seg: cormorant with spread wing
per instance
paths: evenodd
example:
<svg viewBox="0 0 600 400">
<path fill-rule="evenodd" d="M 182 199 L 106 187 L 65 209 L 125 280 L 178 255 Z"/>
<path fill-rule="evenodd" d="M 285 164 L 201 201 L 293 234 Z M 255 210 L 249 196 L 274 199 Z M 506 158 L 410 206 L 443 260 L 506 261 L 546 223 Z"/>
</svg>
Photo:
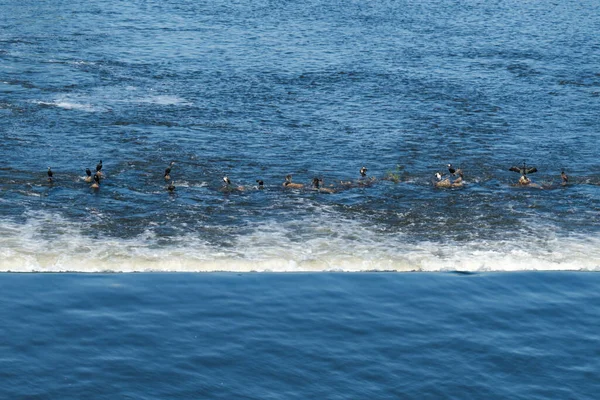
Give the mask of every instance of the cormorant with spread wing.
<svg viewBox="0 0 600 400">
<path fill-rule="evenodd" d="M 509 169 L 510 171 L 517 172 L 524 176 L 528 174 L 537 172 L 537 168 L 533 167 L 527 167 L 526 163 L 527 162 L 523 161 L 523 165 L 521 167 L 517 166 L 514 166 Z"/>
</svg>

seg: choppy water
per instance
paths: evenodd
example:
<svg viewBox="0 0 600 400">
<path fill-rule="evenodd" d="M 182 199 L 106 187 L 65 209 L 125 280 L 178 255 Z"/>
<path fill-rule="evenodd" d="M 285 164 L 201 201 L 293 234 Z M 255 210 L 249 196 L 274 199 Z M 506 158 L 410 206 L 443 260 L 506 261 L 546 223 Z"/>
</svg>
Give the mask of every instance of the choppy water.
<svg viewBox="0 0 600 400">
<path fill-rule="evenodd" d="M 382 1 L 378 2 L 266 1 L 239 2 L 111 1 L 101 3 L 4 1 L 0 5 L 0 271 L 152 271 L 493 270 L 597 270 L 600 266 L 600 163 L 599 158 L 600 46 L 597 40 L 600 6 L 597 1 L 568 2 Z M 378 181 L 370 187 L 354 188 L 333 194 L 281 190 L 285 174 L 293 174 L 294 181 L 309 186 L 313 176 L 323 177 L 327 185 L 356 179 L 363 164 Z M 462 167 L 467 184 L 462 189 L 442 190 L 433 188 L 433 174 L 449 163 Z M 507 168 L 525 160 L 540 170 L 530 177 L 546 189 L 513 188 L 518 176 Z M 105 174 L 100 190 L 91 190 L 82 176 L 102 158 Z M 177 190 L 169 195 L 162 172 L 174 160 L 172 174 Z M 226 193 L 220 191 L 224 174 L 247 191 Z M 559 186 L 562 168 L 571 176 L 569 186 Z M 258 178 L 266 182 L 264 191 L 251 189 Z M 54 172 L 55 183 L 45 182 L 48 165 Z M 393 174 L 400 182 L 382 179 Z"/>
</svg>

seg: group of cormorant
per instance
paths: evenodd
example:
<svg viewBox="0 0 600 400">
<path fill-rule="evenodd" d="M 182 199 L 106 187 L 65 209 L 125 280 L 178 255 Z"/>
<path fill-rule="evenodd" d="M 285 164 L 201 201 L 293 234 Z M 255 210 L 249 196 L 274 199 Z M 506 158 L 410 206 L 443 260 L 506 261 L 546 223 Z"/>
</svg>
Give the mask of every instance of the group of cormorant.
<svg viewBox="0 0 600 400">
<path fill-rule="evenodd" d="M 350 181 L 340 181 L 340 187 L 326 186 L 325 185 L 322 177 L 316 177 L 312 179 L 311 189 L 324 193 L 334 193 L 342 189 L 348 189 L 354 187 L 364 187 L 372 185 L 376 181 L 376 177 L 367 177 L 367 169 L 364 165 L 360 170 L 360 179 L 354 182 Z M 440 188 L 455 188 L 464 186 L 464 176 L 461 168 L 456 168 L 451 164 L 447 164 L 449 176 L 441 172 L 436 172 L 435 177 L 434 186 Z M 541 187 L 533 183 L 527 175 L 537 172 L 537 168 L 528 166 L 524 160 L 522 166 L 513 166 L 508 170 L 521 174 L 517 184 L 519 186 Z M 101 159 L 96 166 L 96 171 L 92 177 L 91 169 L 85 168 L 86 176 L 83 181 L 90 183 L 94 181 L 90 187 L 94 189 L 99 189 L 101 180 L 103 164 Z M 172 161 L 165 170 L 164 175 L 164 179 L 169 182 L 166 188 L 172 194 L 175 190 L 175 186 L 171 176 L 171 171 L 176 162 Z M 223 179 L 222 191 L 244 191 L 246 187 L 233 185 L 229 177 L 225 176 Z M 305 189 L 305 185 L 292 182 L 292 174 L 287 174 L 282 186 L 287 189 Z M 562 185 L 566 185 L 569 179 L 565 172 L 561 170 Z M 49 182 L 54 182 L 53 172 L 49 166 L 47 172 Z M 256 179 L 257 189 L 264 189 L 264 182 Z"/>
<path fill-rule="evenodd" d="M 522 174 L 517 184 L 524 186 L 534 186 L 538 187 L 537 185 L 533 184 L 531 180 L 527 175 L 528 174 L 534 173 L 538 171 L 536 167 L 528 167 L 524 160 L 522 166 L 513 166 L 508 170 Z M 562 185 L 566 185 L 569 179 L 567 175 L 563 169 L 560 174 Z"/>
</svg>

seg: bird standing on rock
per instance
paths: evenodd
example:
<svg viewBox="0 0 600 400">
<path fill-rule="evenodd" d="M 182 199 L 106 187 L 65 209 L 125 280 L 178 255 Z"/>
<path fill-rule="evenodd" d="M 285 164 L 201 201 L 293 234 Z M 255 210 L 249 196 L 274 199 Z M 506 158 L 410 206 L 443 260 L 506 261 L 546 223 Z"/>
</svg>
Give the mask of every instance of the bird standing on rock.
<svg viewBox="0 0 600 400">
<path fill-rule="evenodd" d="M 514 166 L 509 169 L 511 171 L 520 173 L 522 175 L 526 175 L 528 174 L 537 172 L 537 168 L 533 167 L 527 167 L 526 163 L 527 162 L 523 161 L 523 165 L 521 167 L 517 166 Z"/>
<path fill-rule="evenodd" d="M 537 168 L 533 167 L 527 167 L 526 163 L 527 162 L 523 161 L 523 165 L 519 167 L 520 166 L 514 166 L 509 169 L 510 171 L 517 172 L 521 174 L 521 176 L 518 182 L 518 184 L 523 185 L 527 185 L 531 184 L 531 180 L 527 177 L 527 174 L 533 173 L 537 172 Z"/>
<path fill-rule="evenodd" d="M 568 183 L 568 179 L 569 179 L 565 172 L 563 171 L 565 170 L 561 171 L 561 173 L 562 185 L 566 185 Z"/>
<path fill-rule="evenodd" d="M 172 180 L 167 187 L 167 190 L 171 193 L 173 193 L 175 190 L 175 186 Z"/>
<path fill-rule="evenodd" d="M 169 180 L 171 179 L 170 175 L 172 166 L 176 163 L 172 161 L 169 166 L 165 169 L 164 178 L 165 180 Z"/>
<path fill-rule="evenodd" d="M 96 189 L 98 189 L 100 186 L 100 178 L 98 174 L 94 174 L 93 180 L 94 178 L 94 182 L 91 186 L 91 188 Z"/>
<path fill-rule="evenodd" d="M 303 184 L 293 183 L 292 182 L 292 176 L 291 174 L 287 174 L 285 178 L 285 183 L 284 181 L 283 185 L 285 188 L 296 189 L 301 189 L 305 186 Z"/>
</svg>

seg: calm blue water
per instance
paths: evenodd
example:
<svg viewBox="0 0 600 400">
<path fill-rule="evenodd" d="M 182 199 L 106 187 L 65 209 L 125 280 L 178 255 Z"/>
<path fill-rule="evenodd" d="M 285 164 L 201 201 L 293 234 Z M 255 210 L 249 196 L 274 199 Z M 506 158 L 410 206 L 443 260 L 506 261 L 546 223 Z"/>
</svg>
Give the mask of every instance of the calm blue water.
<svg viewBox="0 0 600 400">
<path fill-rule="evenodd" d="M 600 274 L 583 272 L 525 273 L 469 274 L 443 273 L 269 274 L 117 274 L 99 275 L 43 274 L 5 274 L 0 277 L 0 392 L 3 398 L 55 399 L 201 399 L 530 399 L 596 399 L 600 384 L 597 378 L 600 367 Z"/>
</svg>

